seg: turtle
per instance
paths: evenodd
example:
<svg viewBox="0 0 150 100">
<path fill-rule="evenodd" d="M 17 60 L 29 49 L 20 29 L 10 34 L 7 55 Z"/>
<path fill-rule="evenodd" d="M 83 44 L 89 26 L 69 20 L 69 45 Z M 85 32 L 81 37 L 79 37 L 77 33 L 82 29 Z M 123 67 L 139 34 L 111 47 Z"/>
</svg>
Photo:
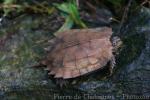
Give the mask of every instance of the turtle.
<svg viewBox="0 0 150 100">
<path fill-rule="evenodd" d="M 110 77 L 112 73 L 115 65 L 115 55 L 114 53 L 119 46 L 120 40 L 120 38 L 116 37 L 112 38 L 112 28 L 108 27 L 99 27 L 99 28 L 79 29 L 73 29 L 67 30 L 63 32 L 59 32 L 54 36 L 56 37 L 47 42 L 49 42 L 49 47 L 48 47 L 44 49 L 48 52 L 45 58 L 40 62 L 40 66 L 45 66 L 48 71 L 48 75 L 53 75 L 53 78 L 57 80 L 61 79 L 62 80 L 67 80 L 79 77 L 95 71 L 100 69 L 101 70 L 109 63 L 110 63 L 109 67 Z M 56 82 L 59 83 L 59 84 L 64 82 Z"/>
</svg>

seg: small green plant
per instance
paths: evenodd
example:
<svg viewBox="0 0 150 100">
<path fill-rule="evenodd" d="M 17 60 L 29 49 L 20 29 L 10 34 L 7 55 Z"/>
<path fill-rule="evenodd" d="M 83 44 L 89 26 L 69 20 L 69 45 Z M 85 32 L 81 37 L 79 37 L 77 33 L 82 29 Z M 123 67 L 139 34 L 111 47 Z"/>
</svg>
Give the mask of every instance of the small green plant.
<svg viewBox="0 0 150 100">
<path fill-rule="evenodd" d="M 75 0 L 65 3 L 59 4 L 54 4 L 55 7 L 60 10 L 62 15 L 66 18 L 65 21 L 64 25 L 59 29 L 59 31 L 63 31 L 69 29 L 73 26 L 74 23 L 79 26 L 83 28 L 86 28 L 86 26 L 82 21 L 80 18 L 80 17 L 77 5 L 76 6 L 76 2 L 72 2 Z"/>
<path fill-rule="evenodd" d="M 7 16 L 9 12 L 13 11 L 12 10 L 11 6 L 9 9 L 9 6 L 14 4 L 16 1 L 17 0 L 4 0 L 3 3 L 4 7 L 3 8 L 4 12 L 4 16 Z"/>
</svg>

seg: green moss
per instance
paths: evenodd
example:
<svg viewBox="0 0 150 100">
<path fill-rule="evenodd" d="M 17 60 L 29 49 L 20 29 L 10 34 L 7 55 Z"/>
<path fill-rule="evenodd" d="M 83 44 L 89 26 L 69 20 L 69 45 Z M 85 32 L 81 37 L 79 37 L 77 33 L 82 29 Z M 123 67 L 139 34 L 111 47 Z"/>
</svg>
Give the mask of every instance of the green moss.
<svg viewBox="0 0 150 100">
<path fill-rule="evenodd" d="M 145 46 L 145 38 L 144 34 L 134 34 L 136 35 L 132 35 L 124 39 L 123 40 L 123 47 L 119 55 L 119 57 L 117 57 L 117 63 L 118 65 L 116 66 L 123 66 L 129 64 L 131 62 L 140 55 L 142 50 Z"/>
</svg>

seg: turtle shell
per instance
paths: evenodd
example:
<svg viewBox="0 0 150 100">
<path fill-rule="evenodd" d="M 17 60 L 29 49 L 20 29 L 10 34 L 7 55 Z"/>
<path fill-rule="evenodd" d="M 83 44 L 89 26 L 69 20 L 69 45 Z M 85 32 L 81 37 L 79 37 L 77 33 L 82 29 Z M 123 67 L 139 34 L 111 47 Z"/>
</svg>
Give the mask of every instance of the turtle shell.
<svg viewBox="0 0 150 100">
<path fill-rule="evenodd" d="M 113 56 L 112 51 L 113 46 L 110 40 L 110 38 L 112 34 L 112 29 L 108 27 L 101 27 L 103 28 L 87 29 L 74 29 L 58 33 L 55 39 L 53 46 L 53 48 L 49 51 L 45 61 L 45 66 L 46 64 L 48 71 L 49 69 L 49 75 L 54 75 L 54 78 L 61 78 L 66 79 L 78 77 L 88 73 L 99 69 L 104 67 Z"/>
</svg>

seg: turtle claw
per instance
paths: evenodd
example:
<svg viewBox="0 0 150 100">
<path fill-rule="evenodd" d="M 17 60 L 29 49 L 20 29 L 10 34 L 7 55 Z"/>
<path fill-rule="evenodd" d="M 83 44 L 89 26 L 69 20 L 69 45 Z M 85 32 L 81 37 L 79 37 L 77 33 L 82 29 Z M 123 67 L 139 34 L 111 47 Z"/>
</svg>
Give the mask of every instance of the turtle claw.
<svg viewBox="0 0 150 100">
<path fill-rule="evenodd" d="M 68 81 L 63 79 L 57 79 L 56 82 L 57 86 L 58 84 L 60 88 L 67 87 Z"/>
<path fill-rule="evenodd" d="M 47 52 L 51 51 L 52 47 L 53 46 L 48 46 L 48 47 L 43 49 Z"/>
<path fill-rule="evenodd" d="M 110 62 L 109 71 L 109 76 L 111 76 L 113 72 L 113 70 L 116 64 L 115 59 L 115 57 L 113 56 Z"/>
</svg>

